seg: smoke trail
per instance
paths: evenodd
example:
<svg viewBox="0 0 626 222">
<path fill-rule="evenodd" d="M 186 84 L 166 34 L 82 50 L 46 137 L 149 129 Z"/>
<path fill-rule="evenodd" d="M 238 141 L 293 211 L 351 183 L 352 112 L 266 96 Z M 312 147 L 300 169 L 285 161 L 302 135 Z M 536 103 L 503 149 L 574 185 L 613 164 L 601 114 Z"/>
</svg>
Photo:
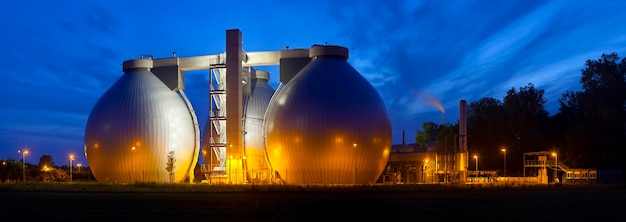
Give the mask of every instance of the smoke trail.
<svg viewBox="0 0 626 222">
<path fill-rule="evenodd" d="M 440 111 L 445 114 L 445 109 L 440 101 L 428 93 L 424 92 L 422 92 L 422 98 L 430 105 L 436 108 Z"/>
</svg>

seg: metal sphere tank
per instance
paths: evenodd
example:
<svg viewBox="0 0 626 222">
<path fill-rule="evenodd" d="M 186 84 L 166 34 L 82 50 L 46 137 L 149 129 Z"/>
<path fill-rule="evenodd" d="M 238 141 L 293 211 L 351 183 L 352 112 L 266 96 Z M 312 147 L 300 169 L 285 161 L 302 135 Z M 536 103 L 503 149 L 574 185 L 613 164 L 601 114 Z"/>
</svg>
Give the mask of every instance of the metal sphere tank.
<svg viewBox="0 0 626 222">
<path fill-rule="evenodd" d="M 244 138 L 244 150 L 246 158 L 246 164 L 250 178 L 253 182 L 269 182 L 270 174 L 270 170 L 266 159 L 265 140 L 263 136 L 263 126 L 265 113 L 275 90 L 269 84 L 269 73 L 265 71 L 257 70 L 252 75 L 251 81 L 244 86 L 244 90 L 243 97 L 244 101 L 243 105 L 244 113 L 244 124 L 243 128 L 245 133 Z"/>
<path fill-rule="evenodd" d="M 243 129 L 245 133 L 243 145 L 244 149 L 244 154 L 246 158 L 245 163 L 250 181 L 265 183 L 269 182 L 270 170 L 265 157 L 265 142 L 263 136 L 263 123 L 265 112 L 270 100 L 274 93 L 274 89 L 269 84 L 269 73 L 261 70 L 252 70 L 250 76 L 250 81 L 244 85 L 242 91 L 243 99 L 242 103 L 244 116 Z M 214 127 L 211 127 L 211 122 L 208 118 L 203 131 L 203 150 L 202 154 L 205 162 L 215 164 L 219 162 L 218 156 L 210 149 L 209 141 L 212 131 L 214 140 L 218 141 L 220 136 L 216 131 Z"/>
<path fill-rule="evenodd" d="M 311 61 L 289 82 L 277 93 L 268 108 L 265 127 L 267 153 L 271 166 L 285 183 L 304 184 L 308 183 L 331 184 L 374 183 L 379 178 L 388 160 L 391 144 L 391 125 L 384 102 L 374 87 L 347 62 L 348 50 L 344 47 L 315 45 L 310 50 Z"/>
<path fill-rule="evenodd" d="M 85 131 L 85 156 L 96 179 L 103 182 L 135 182 L 139 181 L 150 182 L 179 182 L 186 178 L 190 169 L 194 167 L 197 150 L 195 143 L 195 127 L 190 110 L 178 94 L 170 89 L 150 71 L 152 60 L 132 60 L 138 64 L 136 68 L 126 69 L 124 74 L 108 89 L 96 103 L 89 116 Z M 173 151 L 174 162 L 173 175 L 166 169 L 168 165 L 168 155 Z"/>
</svg>

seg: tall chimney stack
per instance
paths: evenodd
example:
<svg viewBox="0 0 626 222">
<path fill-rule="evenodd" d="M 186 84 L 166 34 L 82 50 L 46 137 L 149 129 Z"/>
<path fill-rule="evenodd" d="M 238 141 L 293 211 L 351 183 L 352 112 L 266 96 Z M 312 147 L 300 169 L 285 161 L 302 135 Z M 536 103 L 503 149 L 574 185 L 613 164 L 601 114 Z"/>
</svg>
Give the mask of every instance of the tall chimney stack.
<svg viewBox="0 0 626 222">
<path fill-rule="evenodd" d="M 461 99 L 460 104 L 460 109 L 459 130 L 459 149 L 462 153 L 467 151 L 467 108 L 466 101 Z"/>
<path fill-rule="evenodd" d="M 402 130 L 402 147 L 406 146 L 405 145 L 405 132 L 406 131 Z"/>
</svg>

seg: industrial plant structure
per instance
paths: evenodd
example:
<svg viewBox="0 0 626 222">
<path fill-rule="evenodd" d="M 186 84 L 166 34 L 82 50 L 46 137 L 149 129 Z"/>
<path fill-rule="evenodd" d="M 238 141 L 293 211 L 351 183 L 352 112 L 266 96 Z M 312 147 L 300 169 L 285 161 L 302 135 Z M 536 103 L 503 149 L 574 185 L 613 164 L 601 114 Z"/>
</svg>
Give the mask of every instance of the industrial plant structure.
<svg viewBox="0 0 626 222">
<path fill-rule="evenodd" d="M 373 183 L 377 181 L 387 163 L 391 146 L 391 127 L 387 111 L 380 95 L 347 61 L 349 52 L 346 47 L 327 45 L 315 45 L 308 49 L 289 49 L 266 52 L 246 52 L 242 50 L 242 36 L 240 30 L 226 30 L 226 52 L 222 54 L 179 58 L 179 57 L 156 59 L 148 56 L 123 62 L 124 75 L 98 100 L 90 115 L 85 132 L 85 154 L 96 178 L 101 181 L 120 182 L 150 181 L 165 182 L 180 182 L 187 178 L 193 182 L 193 169 L 197 162 L 200 148 L 206 164 L 203 170 L 209 182 L 239 184 L 243 183 L 338 184 Z M 191 70 L 210 70 L 210 108 L 202 137 L 194 109 L 184 93 L 184 72 Z M 268 84 L 269 74 L 254 67 L 279 64 L 281 84 L 276 91 Z"/>
</svg>

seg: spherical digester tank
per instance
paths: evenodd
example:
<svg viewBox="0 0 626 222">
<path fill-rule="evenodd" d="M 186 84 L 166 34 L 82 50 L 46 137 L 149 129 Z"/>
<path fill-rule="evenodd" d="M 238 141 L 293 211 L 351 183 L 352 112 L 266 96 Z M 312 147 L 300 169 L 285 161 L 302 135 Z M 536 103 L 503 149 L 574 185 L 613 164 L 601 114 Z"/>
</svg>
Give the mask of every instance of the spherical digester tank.
<svg viewBox="0 0 626 222">
<path fill-rule="evenodd" d="M 195 129 L 190 110 L 178 94 L 170 89 L 150 71 L 152 60 L 132 60 L 137 67 L 130 69 L 125 69 L 125 74 L 112 85 L 96 103 L 91 112 L 87 122 L 85 133 L 85 156 L 96 179 L 105 182 L 135 182 L 139 181 L 150 182 L 179 182 L 186 178 L 193 163 L 193 158 L 197 150 L 195 143 Z M 174 158 L 173 175 L 168 172 L 168 157 L 172 153 Z"/>
<path fill-rule="evenodd" d="M 243 119 L 244 143 L 243 141 L 244 154 L 246 158 L 245 162 L 248 176 L 252 182 L 256 182 L 265 183 L 269 182 L 270 170 L 265 157 L 265 141 L 263 135 L 263 123 L 265 112 L 270 100 L 274 93 L 274 89 L 269 84 L 269 73 L 261 70 L 252 70 L 250 73 L 250 81 L 245 84 L 242 91 L 243 97 L 242 105 L 244 114 Z M 215 164 L 219 162 L 217 154 L 210 149 L 209 141 L 213 132 L 214 141 L 221 136 L 211 124 L 211 120 L 208 118 L 203 131 L 203 137 L 202 154 L 205 162 L 211 162 L 211 158 Z"/>
<path fill-rule="evenodd" d="M 347 62 L 348 53 L 346 48 L 337 46 L 315 46 L 310 48 L 310 55 L 313 59 L 277 94 L 267 110 L 267 117 L 265 126 L 267 155 L 272 167 L 284 182 L 294 184 L 304 184 L 309 183 L 332 184 L 374 183 L 380 176 L 388 160 L 391 143 L 391 125 L 384 102 L 374 87 Z"/>
<path fill-rule="evenodd" d="M 256 70 L 252 75 L 251 81 L 243 87 L 249 87 L 251 90 L 244 90 L 244 101 L 243 105 L 244 111 L 244 150 L 246 158 L 246 165 L 249 177 L 254 182 L 260 182 L 264 183 L 269 182 L 270 174 L 270 169 L 267 163 L 266 157 L 265 140 L 263 133 L 264 116 L 272 96 L 275 90 L 269 84 L 269 73 L 261 70 Z"/>
</svg>

